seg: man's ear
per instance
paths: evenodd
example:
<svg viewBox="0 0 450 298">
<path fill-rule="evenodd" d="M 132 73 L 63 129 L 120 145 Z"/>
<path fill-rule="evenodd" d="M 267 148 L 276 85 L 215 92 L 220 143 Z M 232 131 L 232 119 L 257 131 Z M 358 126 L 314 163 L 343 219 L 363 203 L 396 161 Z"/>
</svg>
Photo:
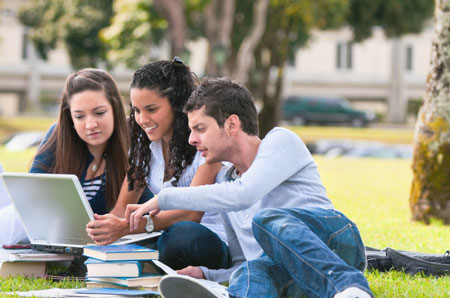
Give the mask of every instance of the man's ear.
<svg viewBox="0 0 450 298">
<path fill-rule="evenodd" d="M 224 124 L 226 132 L 230 135 L 233 135 L 237 133 L 237 132 L 240 128 L 240 121 L 239 117 L 235 114 L 231 114 L 227 119 Z"/>
</svg>

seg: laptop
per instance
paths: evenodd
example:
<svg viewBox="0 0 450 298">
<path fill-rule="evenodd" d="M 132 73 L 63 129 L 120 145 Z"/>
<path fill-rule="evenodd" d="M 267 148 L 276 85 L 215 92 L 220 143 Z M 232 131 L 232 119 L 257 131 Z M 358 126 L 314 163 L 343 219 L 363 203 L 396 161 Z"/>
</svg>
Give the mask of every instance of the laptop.
<svg viewBox="0 0 450 298">
<path fill-rule="evenodd" d="M 33 249 L 48 251 L 81 254 L 85 245 L 95 245 L 86 232 L 86 225 L 89 221 L 94 220 L 93 212 L 81 186 L 77 176 L 68 174 L 47 174 L 2 172 L 0 177 L 18 214 Z M 152 238 L 159 236 L 161 232 L 154 232 L 149 234 L 145 233 L 127 235 L 112 244 L 143 243 Z"/>
</svg>

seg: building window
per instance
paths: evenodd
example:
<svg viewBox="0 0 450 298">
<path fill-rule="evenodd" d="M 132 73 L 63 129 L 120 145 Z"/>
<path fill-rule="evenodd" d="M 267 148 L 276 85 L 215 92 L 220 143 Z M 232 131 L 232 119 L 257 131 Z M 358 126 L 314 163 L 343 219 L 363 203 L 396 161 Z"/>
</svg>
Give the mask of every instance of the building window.
<svg viewBox="0 0 450 298">
<path fill-rule="evenodd" d="M 407 45 L 406 48 L 406 64 L 405 66 L 407 71 L 412 71 L 413 69 L 413 46 L 411 45 Z"/>
<path fill-rule="evenodd" d="M 352 53 L 353 43 L 351 42 L 338 42 L 336 49 L 336 68 L 340 70 L 351 70 L 353 65 L 352 64 L 353 55 Z"/>
</svg>

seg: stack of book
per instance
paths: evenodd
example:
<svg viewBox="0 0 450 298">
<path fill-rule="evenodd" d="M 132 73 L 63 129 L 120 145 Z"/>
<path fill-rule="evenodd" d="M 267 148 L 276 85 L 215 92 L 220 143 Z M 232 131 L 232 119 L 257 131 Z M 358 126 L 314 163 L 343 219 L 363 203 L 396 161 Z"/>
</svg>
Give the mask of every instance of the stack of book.
<svg viewBox="0 0 450 298">
<path fill-rule="evenodd" d="M 125 245 L 87 246 L 83 249 L 83 255 L 89 258 L 85 262 L 87 269 L 86 283 L 88 288 L 99 288 L 110 287 L 128 289 L 135 289 L 139 288 L 149 290 L 156 290 L 160 280 L 165 273 L 165 271 L 155 264 L 159 256 L 158 251 L 134 244 L 127 244 Z"/>
<path fill-rule="evenodd" d="M 0 277 L 4 277 L 20 275 L 23 276 L 45 277 L 46 271 L 46 262 L 51 261 L 72 261 L 75 257 L 69 254 L 51 253 L 28 249 L 4 249 L 0 248 Z"/>
</svg>

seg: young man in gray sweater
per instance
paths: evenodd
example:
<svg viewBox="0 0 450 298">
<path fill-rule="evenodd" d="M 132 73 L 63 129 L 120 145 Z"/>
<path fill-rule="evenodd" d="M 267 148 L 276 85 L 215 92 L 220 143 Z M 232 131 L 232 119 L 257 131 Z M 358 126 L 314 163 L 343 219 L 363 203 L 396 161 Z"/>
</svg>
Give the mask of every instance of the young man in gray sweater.
<svg viewBox="0 0 450 298">
<path fill-rule="evenodd" d="M 366 266 L 364 248 L 357 226 L 334 208 L 320 179 L 317 167 L 305 145 L 297 135 L 284 128 L 274 128 L 261 140 L 258 136 L 257 112 L 252 95 L 245 87 L 225 78 L 205 79 L 192 95 L 185 108 L 191 130 L 189 142 L 197 148 L 209 163 L 227 161 L 233 165 L 220 172 L 216 180 L 223 183 L 194 187 L 164 189 L 153 199 L 142 205 L 128 205 L 126 216 L 130 222 L 130 230 L 136 229 L 140 218 L 148 212 L 153 215 L 161 210 L 180 209 L 221 212 L 227 235 L 230 252 L 236 264 L 243 263 L 232 273 L 227 290 L 221 292 L 219 288 L 203 282 L 199 282 L 198 278 L 206 278 L 221 281 L 227 271 L 213 272 L 205 268 L 189 267 L 179 272 L 186 275 L 168 276 L 162 279 L 160 289 L 164 297 L 278 297 L 298 297 L 303 294 L 309 297 L 354 297 L 365 298 L 373 296 L 362 272 Z"/>
</svg>

